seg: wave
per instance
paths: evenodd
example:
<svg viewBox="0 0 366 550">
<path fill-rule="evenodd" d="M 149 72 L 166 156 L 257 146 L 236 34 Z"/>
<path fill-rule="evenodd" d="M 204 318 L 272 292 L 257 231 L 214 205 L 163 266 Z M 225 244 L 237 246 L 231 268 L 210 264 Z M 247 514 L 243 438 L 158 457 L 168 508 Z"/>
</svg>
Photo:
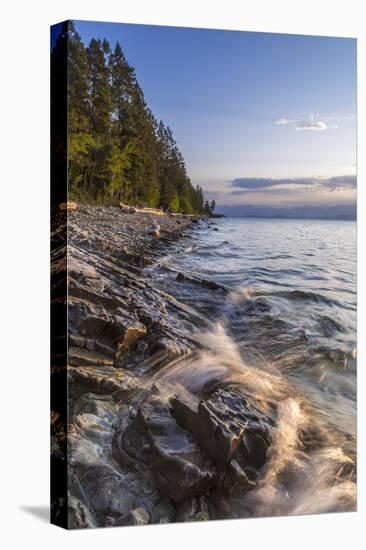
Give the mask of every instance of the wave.
<svg viewBox="0 0 366 550">
<path fill-rule="evenodd" d="M 171 394 L 177 384 L 197 395 L 209 394 L 219 388 L 236 386 L 243 395 L 250 396 L 270 411 L 276 411 L 271 437 L 271 445 L 267 451 L 267 459 L 260 473 L 257 487 L 240 497 L 242 509 L 248 510 L 250 515 L 257 516 L 302 514 L 354 509 L 356 501 L 355 462 L 339 445 L 340 440 L 328 434 L 324 427 L 322 415 L 317 418 L 317 409 L 306 403 L 304 394 L 300 398 L 297 388 L 274 366 L 263 360 L 260 367 L 250 364 L 243 356 L 242 351 L 221 323 L 216 323 L 212 329 L 199 333 L 199 340 L 203 348 L 193 356 L 167 366 L 154 376 L 154 383 L 160 382 L 159 388 L 166 387 Z"/>
</svg>

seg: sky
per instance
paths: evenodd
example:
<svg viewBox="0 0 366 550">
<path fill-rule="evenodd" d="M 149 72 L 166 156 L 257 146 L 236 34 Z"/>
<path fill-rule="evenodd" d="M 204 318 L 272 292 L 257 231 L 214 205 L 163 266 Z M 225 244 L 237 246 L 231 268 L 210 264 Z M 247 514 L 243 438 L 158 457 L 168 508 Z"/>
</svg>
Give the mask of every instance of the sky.
<svg viewBox="0 0 366 550">
<path fill-rule="evenodd" d="M 288 207 L 306 205 L 354 205 L 356 197 L 356 39 L 339 38 L 123 24 L 77 21 L 76 28 L 87 46 L 91 38 L 107 38 L 112 46 L 119 40 L 128 61 L 134 68 L 148 104 L 155 116 L 171 128 L 186 162 L 188 173 L 193 183 L 202 186 L 208 198 L 215 198 L 218 205 L 266 205 L 274 207 Z"/>
</svg>

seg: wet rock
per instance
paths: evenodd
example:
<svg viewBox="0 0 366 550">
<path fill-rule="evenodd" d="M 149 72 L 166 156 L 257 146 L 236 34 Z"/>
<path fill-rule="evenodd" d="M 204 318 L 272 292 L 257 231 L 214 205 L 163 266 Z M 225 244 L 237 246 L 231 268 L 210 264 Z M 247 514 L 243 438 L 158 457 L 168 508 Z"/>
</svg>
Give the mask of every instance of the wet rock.
<svg viewBox="0 0 366 550">
<path fill-rule="evenodd" d="M 96 462 L 92 464 L 84 463 L 79 464 L 77 477 L 80 484 L 83 489 L 84 497 L 89 504 L 88 508 L 93 510 L 97 517 L 99 522 L 104 524 L 104 518 L 108 516 L 115 517 L 119 517 L 125 514 L 127 510 L 134 509 L 139 499 L 139 494 L 140 490 L 139 486 L 129 474 L 123 474 L 108 464 L 100 462 Z M 73 481 L 70 485 L 71 492 L 73 489 Z"/>
<path fill-rule="evenodd" d="M 151 519 L 151 523 L 170 523 L 175 521 L 176 515 L 176 510 L 171 501 L 163 496 L 156 504 L 152 512 Z"/>
<path fill-rule="evenodd" d="M 187 522 L 194 521 L 196 515 L 198 511 L 198 506 L 197 501 L 194 497 L 189 499 L 180 505 L 177 511 L 177 521 L 182 522 Z"/>
<path fill-rule="evenodd" d="M 69 495 L 68 502 L 68 529 L 89 528 L 94 528 L 98 526 L 97 520 L 93 514 L 83 502 L 75 497 Z"/>
<path fill-rule="evenodd" d="M 69 347 L 68 356 L 68 360 L 70 365 L 75 366 L 104 366 L 113 365 L 113 360 L 105 355 L 98 352 L 93 352 L 73 346 Z"/>
<path fill-rule="evenodd" d="M 226 472 L 223 484 L 224 488 L 230 493 L 234 491 L 239 489 L 243 493 L 255 488 L 257 484 L 249 478 L 246 472 L 242 469 L 237 460 L 231 460 Z"/>
<path fill-rule="evenodd" d="M 76 209 L 68 208 L 68 263 L 64 262 L 64 255 L 54 255 L 53 270 L 68 280 L 68 325 L 69 331 L 68 368 L 69 408 L 68 429 L 59 429 L 53 439 L 53 455 L 62 457 L 60 450 L 67 440 L 69 456 L 69 522 L 72 527 L 92 527 L 106 525 L 160 523 L 176 520 L 176 504 L 197 496 L 197 515 L 206 513 L 198 498 L 215 484 L 216 470 L 190 432 L 178 425 L 165 391 L 151 390 L 148 377 L 138 377 L 183 353 L 190 353 L 193 345 L 185 327 L 188 322 L 203 323 L 196 312 L 152 285 L 141 268 L 165 253 L 167 243 L 174 242 L 192 223 L 191 217 L 161 215 L 158 220 L 160 239 L 151 238 L 147 232 L 157 213 L 140 211 L 134 212 L 126 204 L 119 208 L 91 207 L 78 203 Z M 52 238 L 59 243 L 67 228 L 53 228 Z"/>
<path fill-rule="evenodd" d="M 85 338 L 79 335 L 69 335 L 69 342 L 70 346 L 75 346 L 80 348 L 84 348 L 85 344 Z"/>
<path fill-rule="evenodd" d="M 204 449 L 212 461 L 218 466 L 220 471 L 225 472 L 227 466 L 235 455 L 241 457 L 242 461 L 259 468 L 265 455 L 270 442 L 270 427 L 273 421 L 257 408 L 254 403 L 233 389 L 219 389 L 206 400 L 201 400 L 186 391 L 180 390 L 171 398 L 172 412 L 179 425 L 188 430 Z"/>
<path fill-rule="evenodd" d="M 68 367 L 68 373 L 70 397 L 74 399 L 82 394 L 89 392 L 93 392 L 99 394 L 108 394 L 111 396 L 122 397 L 142 388 L 142 386 L 138 379 L 132 374 L 123 369 L 105 365 L 99 366 L 95 364 L 91 366 Z"/>
<path fill-rule="evenodd" d="M 133 455 L 137 460 L 142 460 L 148 464 L 157 487 L 176 502 L 180 502 L 196 494 L 201 494 L 213 485 L 215 472 L 211 464 L 204 458 L 199 447 L 190 434 L 179 426 L 171 413 L 171 408 L 168 400 L 159 389 L 156 389 L 144 399 L 139 408 L 136 418 L 127 428 L 122 437 L 122 445 L 126 452 Z"/>
<path fill-rule="evenodd" d="M 200 499 L 192 498 L 183 503 L 178 507 L 177 514 L 177 521 L 183 522 L 202 521 L 206 521 L 210 519 L 209 512 L 205 497 L 202 496 L 198 498 Z"/>
<path fill-rule="evenodd" d="M 177 282 L 182 282 L 186 281 L 200 285 L 213 290 L 220 290 L 227 291 L 226 287 L 217 283 L 216 282 L 204 279 L 179 272 L 176 277 Z"/>
<path fill-rule="evenodd" d="M 134 523 L 135 525 L 139 525 L 148 524 L 150 519 L 150 517 L 147 511 L 143 508 L 139 507 L 131 511 L 131 516 L 133 517 Z"/>
<path fill-rule="evenodd" d="M 139 525 L 145 525 L 149 523 L 150 519 L 149 513 L 142 507 L 138 507 L 121 516 L 115 520 L 113 524 L 116 526 Z"/>
<path fill-rule="evenodd" d="M 72 331 L 70 338 L 70 343 L 91 351 L 95 349 L 100 351 L 105 354 L 119 359 L 126 353 L 130 351 L 138 340 L 146 335 L 146 327 L 136 319 L 127 316 L 127 314 L 119 311 L 111 312 L 106 309 L 105 305 L 91 303 L 90 300 L 81 300 L 70 297 L 69 304 L 69 330 Z"/>
</svg>

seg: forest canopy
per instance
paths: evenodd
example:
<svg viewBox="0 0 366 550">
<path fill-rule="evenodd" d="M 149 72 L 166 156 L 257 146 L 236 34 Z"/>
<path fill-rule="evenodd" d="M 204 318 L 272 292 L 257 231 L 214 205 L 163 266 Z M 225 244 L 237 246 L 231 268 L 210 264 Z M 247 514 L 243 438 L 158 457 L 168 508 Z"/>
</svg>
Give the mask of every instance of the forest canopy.
<svg viewBox="0 0 366 550">
<path fill-rule="evenodd" d="M 64 47 L 61 42 L 67 40 L 68 154 L 68 175 L 69 195 L 89 203 L 112 205 L 122 202 L 126 204 L 163 208 L 171 212 L 194 213 L 204 213 L 204 200 L 202 188 L 198 186 L 194 187 L 188 177 L 184 159 L 178 147 L 170 128 L 156 119 L 145 101 L 143 92 L 137 80 L 134 68 L 130 66 L 119 43 L 112 48 L 107 40 L 92 39 L 87 47 L 83 43 L 71 20 L 56 41 L 52 54 L 56 56 L 58 48 Z"/>
</svg>

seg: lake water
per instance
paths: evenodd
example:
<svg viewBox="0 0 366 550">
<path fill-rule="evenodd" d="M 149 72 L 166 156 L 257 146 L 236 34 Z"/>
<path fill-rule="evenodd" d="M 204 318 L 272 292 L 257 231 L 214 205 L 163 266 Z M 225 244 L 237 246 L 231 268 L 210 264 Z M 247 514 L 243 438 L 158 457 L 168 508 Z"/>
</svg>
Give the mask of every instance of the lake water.
<svg viewBox="0 0 366 550">
<path fill-rule="evenodd" d="M 196 381 L 198 374 L 207 378 L 213 356 L 217 375 L 220 361 L 224 366 L 221 375 L 249 387 L 258 396 L 276 403 L 279 416 L 274 448 L 260 488 L 250 494 L 248 505 L 254 515 L 311 513 L 354 509 L 356 500 L 355 470 L 356 454 L 356 222 L 341 221 L 288 220 L 224 218 L 196 226 L 189 240 L 181 241 L 170 254 L 160 259 L 150 272 L 155 282 L 185 304 L 207 321 L 208 329 L 199 328 L 187 321 L 185 326 L 204 347 L 206 355 L 191 371 L 184 364 L 174 371 L 173 376 L 191 373 Z M 284 489 L 276 480 L 276 473 L 283 459 L 293 463 L 297 479 Z M 298 435 L 303 425 L 311 426 L 315 452 L 303 452 Z M 219 285 L 203 284 L 188 280 L 195 277 Z M 177 271 L 186 275 L 186 279 L 177 280 Z"/>
</svg>

